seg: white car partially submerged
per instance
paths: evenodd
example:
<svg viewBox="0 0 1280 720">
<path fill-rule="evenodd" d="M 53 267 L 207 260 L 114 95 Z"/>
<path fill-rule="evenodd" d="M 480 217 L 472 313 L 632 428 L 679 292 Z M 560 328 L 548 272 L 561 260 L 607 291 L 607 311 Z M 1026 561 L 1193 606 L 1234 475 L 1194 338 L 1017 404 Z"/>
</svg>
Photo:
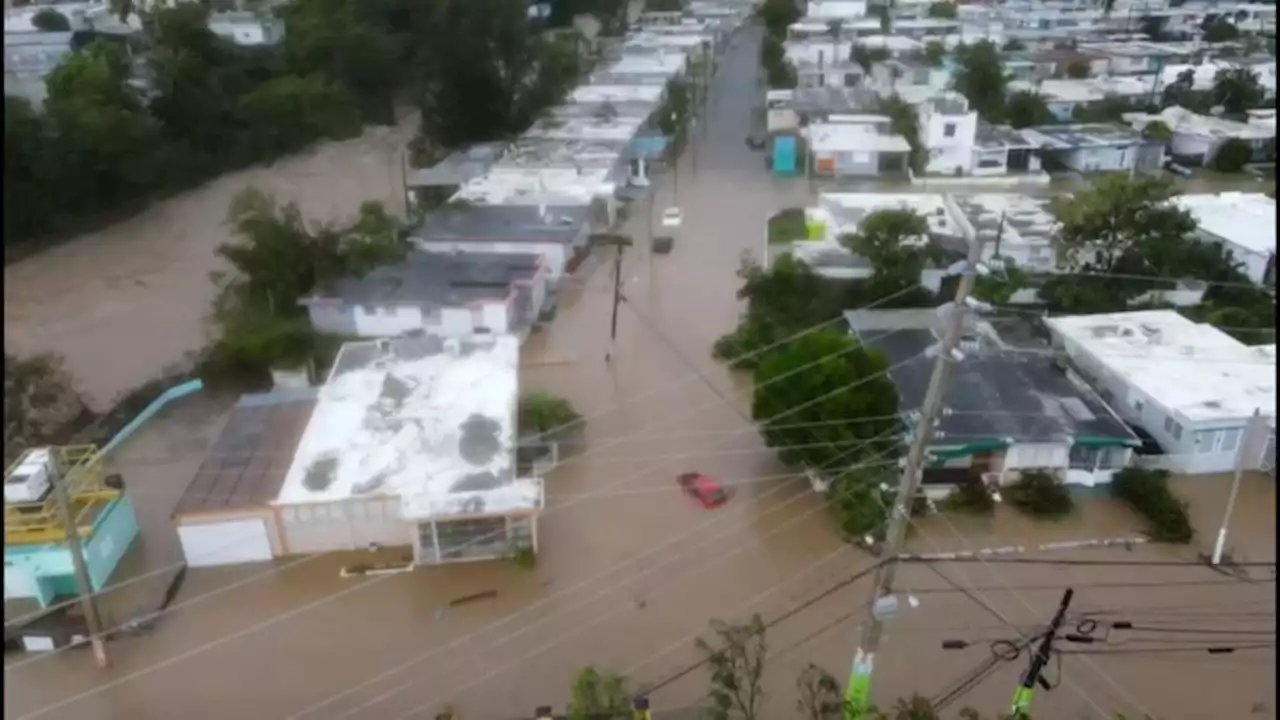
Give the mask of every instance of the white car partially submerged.
<svg viewBox="0 0 1280 720">
<path fill-rule="evenodd" d="M 681 227 L 682 221 L 682 215 L 681 210 L 677 207 L 669 207 L 662 212 L 661 223 L 662 227 L 671 228 Z"/>
</svg>

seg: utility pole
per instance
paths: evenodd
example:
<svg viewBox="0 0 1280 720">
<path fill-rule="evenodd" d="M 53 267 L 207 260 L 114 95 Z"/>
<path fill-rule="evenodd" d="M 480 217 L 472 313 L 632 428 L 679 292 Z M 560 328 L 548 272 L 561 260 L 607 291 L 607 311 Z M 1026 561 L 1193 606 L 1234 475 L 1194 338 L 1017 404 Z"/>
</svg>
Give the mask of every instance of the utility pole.
<svg viewBox="0 0 1280 720">
<path fill-rule="evenodd" d="M 624 299 L 621 292 L 622 276 L 622 259 L 624 248 L 632 243 L 629 237 L 619 237 L 611 240 L 616 249 L 613 272 L 614 279 L 613 302 L 611 315 L 610 336 L 609 344 L 605 359 L 607 363 L 611 362 L 615 349 L 619 306 Z"/>
<path fill-rule="evenodd" d="M 1037 683 L 1049 688 L 1042 678 L 1043 669 L 1051 659 L 1053 641 L 1062 624 L 1073 597 L 1074 589 L 1066 588 L 1057 610 L 1046 633 L 1043 637 L 1018 688 L 1015 692 L 1012 707 L 1012 717 L 1019 719 L 1028 719 L 1031 700 Z"/>
<path fill-rule="evenodd" d="M 964 320 L 967 314 L 966 302 L 973 289 L 982 253 L 982 240 L 976 237 L 970 242 L 969 253 L 948 320 L 948 325 L 940 344 L 921 414 L 906 461 L 894 505 L 891 509 L 883 553 L 889 559 L 877 572 L 877 582 L 872 595 L 870 619 L 864 624 L 859 646 L 856 651 L 846 692 L 845 720 L 859 720 L 869 707 L 871 679 L 876 655 L 884 633 L 884 616 L 892 612 L 892 595 L 897 566 L 896 558 L 903 552 L 912 504 L 921 480 L 925 456 L 934 434 L 934 427 L 942 413 L 949 365 L 963 332 Z"/>
<path fill-rule="evenodd" d="M 106 668 L 108 663 L 101 623 L 93 592 L 92 584 L 83 552 L 75 517 L 72 512 L 65 471 L 55 449 L 51 448 L 50 457 L 53 467 L 52 486 L 64 524 L 66 543 L 72 558 L 80 605 L 85 619 L 96 664 L 100 668 Z"/>
<path fill-rule="evenodd" d="M 1260 408 L 1256 408 L 1247 422 L 1241 434 L 1236 454 L 1233 479 L 1222 524 L 1218 533 L 1210 563 L 1215 566 L 1219 565 L 1223 553 L 1229 525 L 1237 498 L 1239 488 L 1245 468 L 1247 448 L 1251 445 L 1251 440 L 1259 425 L 1261 418 Z"/>
</svg>

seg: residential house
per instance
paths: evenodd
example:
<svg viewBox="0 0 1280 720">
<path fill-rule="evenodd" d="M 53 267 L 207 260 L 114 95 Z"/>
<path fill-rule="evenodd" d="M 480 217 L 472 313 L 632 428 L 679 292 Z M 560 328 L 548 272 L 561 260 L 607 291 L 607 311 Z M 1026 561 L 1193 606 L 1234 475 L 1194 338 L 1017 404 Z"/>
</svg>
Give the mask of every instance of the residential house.
<svg viewBox="0 0 1280 720">
<path fill-rule="evenodd" d="M 242 398 L 178 504 L 173 516 L 189 567 L 268 561 L 282 556 L 384 548 L 408 548 L 416 565 L 501 558 L 519 550 L 537 551 L 537 518 L 543 506 L 543 480 L 517 473 L 515 420 L 518 391 L 518 339 L 506 335 L 447 339 L 423 335 L 347 343 L 340 350 L 327 381 L 319 390 L 295 389 Z"/>
<path fill-rule="evenodd" d="M 974 153 L 971 172 L 974 176 L 1027 175 L 1042 175 L 1041 162 L 1036 144 L 1025 136 L 1021 131 L 1004 126 L 996 126 L 979 121 L 974 140 Z"/>
<path fill-rule="evenodd" d="M 1088 69 L 1088 77 L 1095 77 L 1108 74 L 1109 61 L 1106 56 L 1092 50 L 1092 45 L 1082 48 L 1053 48 L 1020 54 L 1020 58 L 1024 58 L 1030 62 L 1032 69 L 1029 80 L 1044 80 L 1054 78 L 1069 78 L 1068 69 L 1075 65 L 1082 65 Z"/>
<path fill-rule="evenodd" d="M 413 242 L 419 249 L 436 252 L 455 252 L 505 255 L 535 253 L 543 258 L 549 283 L 555 288 L 567 272 L 572 272 L 571 261 L 586 253 L 590 232 L 589 207 L 585 205 L 551 206 L 468 204 L 449 204 L 427 216 L 413 238 Z"/>
<path fill-rule="evenodd" d="M 1204 241 L 1218 244 L 1230 252 L 1252 281 L 1262 285 L 1275 286 L 1276 277 L 1276 201 L 1262 193 L 1225 192 L 1216 194 L 1186 194 L 1175 196 L 1174 202 L 1194 216 L 1198 226 L 1197 235 Z"/>
<path fill-rule="evenodd" d="M 933 65 L 920 57 L 905 56 L 891 59 L 875 65 L 867 82 L 868 86 L 882 96 L 898 95 L 908 102 L 918 104 L 947 91 L 951 84 L 953 70 L 944 65 Z"/>
<path fill-rule="evenodd" d="M 1047 167 L 1050 162 L 1070 170 L 1083 173 L 1129 171 L 1149 172 L 1161 170 L 1164 160 L 1164 148 L 1162 143 L 1145 139 L 1140 132 L 1121 124 L 1062 125 L 1042 126 L 1024 129 L 1023 136 L 1040 147 Z"/>
<path fill-rule="evenodd" d="M 1059 223 L 1050 211 L 1048 198 L 1011 194 L 957 194 L 945 197 L 944 205 L 960 231 L 960 236 L 968 243 L 979 240 L 983 241 L 983 260 L 995 265 L 994 258 L 1008 259 L 1029 273 L 1051 273 L 1058 267 L 1054 241 Z"/>
<path fill-rule="evenodd" d="M 5 45 L 5 96 L 24 98 L 36 107 L 40 107 L 48 94 L 44 79 L 72 50 L 72 32 L 34 32 L 17 34 L 6 32 L 4 39 Z"/>
<path fill-rule="evenodd" d="M 1025 91 L 1034 93 L 1042 97 L 1049 111 L 1060 122 L 1071 122 L 1076 116 L 1077 109 L 1081 109 L 1107 101 L 1117 100 L 1129 107 L 1140 108 L 1159 96 L 1157 92 L 1159 86 L 1156 76 L 1116 76 L 1079 79 L 1049 79 L 1032 82 L 1009 82 L 1009 92 Z"/>
<path fill-rule="evenodd" d="M 1106 41 L 1093 42 L 1080 46 L 1080 50 L 1102 60 L 1102 65 L 1097 74 L 1122 75 L 1130 76 L 1137 75 L 1145 76 L 1161 72 L 1164 68 L 1192 62 L 1202 58 L 1203 50 L 1197 52 L 1191 49 L 1193 46 L 1187 43 L 1161 43 L 1146 41 L 1129 41 L 1125 42 Z"/>
<path fill-rule="evenodd" d="M 208 22 L 209 30 L 214 34 L 240 46 L 248 47 L 275 46 L 284 41 L 285 25 L 283 20 L 265 12 L 234 11 L 232 12 L 215 12 L 210 14 Z"/>
<path fill-rule="evenodd" d="M 808 171 L 811 176 L 838 178 L 875 176 L 887 171 L 907 172 L 910 145 L 906 139 L 889 131 L 890 118 L 882 115 L 850 115 L 846 116 L 831 116 L 827 122 L 812 124 L 802 130 L 808 149 Z"/>
<path fill-rule="evenodd" d="M 970 109 L 966 99 L 957 92 L 946 92 L 930 98 L 917 107 L 920 141 L 929 151 L 925 172 L 932 174 L 964 175 L 970 173 L 974 163 L 978 118 L 977 113 Z"/>
<path fill-rule="evenodd" d="M 1250 347 L 1206 323 L 1197 323 L 1172 310 L 1148 310 L 1123 313 L 1055 317 L 1045 319 L 1055 347 L 1062 350 L 1075 368 L 1114 406 L 1121 416 L 1150 435 L 1166 452 L 1157 464 L 1179 473 L 1211 473 L 1229 471 L 1234 467 L 1240 443 L 1250 441 L 1244 430 L 1255 409 L 1269 422 L 1276 413 L 1275 345 Z M 1261 467 L 1261 453 L 1244 457 L 1247 468 Z"/>
<path fill-rule="evenodd" d="M 843 280 L 868 278 L 874 273 L 874 267 L 870 261 L 845 247 L 840 242 L 841 236 L 856 233 L 863 219 L 872 212 L 891 209 L 909 210 L 928 219 L 930 235 L 961 236 L 962 230 L 948 214 L 943 196 L 929 193 L 912 193 L 906 194 L 825 192 L 819 194 L 815 205 L 805 209 L 807 236 L 804 241 L 792 243 L 789 250 L 793 256 L 806 262 L 818 274 L 831 279 Z M 931 280 L 937 271 L 927 270 L 922 274 L 921 284 L 936 291 L 938 283 Z M 929 235 L 907 240 L 913 244 L 923 246 L 930 242 Z"/>
<path fill-rule="evenodd" d="M 1266 158 L 1268 153 L 1274 153 L 1275 133 L 1275 110 L 1252 111 L 1246 123 L 1210 115 L 1202 115 L 1178 106 L 1170 106 L 1157 114 L 1127 113 L 1123 115 L 1123 120 L 1141 132 L 1151 122 L 1161 122 L 1171 130 L 1172 137 L 1168 144 L 1170 156 L 1177 163 L 1188 166 L 1201 166 L 1211 162 L 1224 142 L 1231 138 L 1241 140 L 1252 146 L 1255 160 L 1260 161 Z"/>
<path fill-rule="evenodd" d="M 804 19 L 815 21 L 825 21 L 838 20 L 842 21 L 853 20 L 868 17 L 868 3 L 864 0 L 810 0 L 806 3 Z"/>
<path fill-rule="evenodd" d="M 1114 472 L 1127 466 L 1139 439 L 1107 403 L 1083 382 L 1057 366 L 1049 345 L 1026 319 L 984 319 L 969 314 L 959 348 L 963 358 L 952 364 L 952 377 L 943 400 L 944 409 L 927 452 L 928 463 L 922 476 L 926 495 L 944 495 L 961 482 L 978 481 L 991 486 L 1010 484 L 1029 471 L 1049 472 L 1068 484 L 1091 485 L 1109 482 Z M 935 364 L 926 351 L 940 342 L 946 322 L 934 308 L 897 310 L 858 310 L 845 313 L 846 323 L 862 344 L 882 352 L 890 366 L 889 373 L 898 391 L 904 422 L 910 434 L 917 426 Z"/>
<path fill-rule="evenodd" d="M 412 251 L 402 263 L 380 267 L 363 276 L 344 279 L 299 301 L 307 308 L 312 326 L 320 332 L 336 335 L 364 337 L 393 337 L 416 331 L 444 337 L 461 337 L 476 334 L 527 336 L 538 318 L 551 310 L 547 273 L 542 256 L 530 253 L 518 254 L 451 253 Z"/>
<path fill-rule="evenodd" d="M 506 144 L 495 142 L 471 145 L 455 151 L 428 168 L 411 169 L 406 172 L 405 182 L 410 196 L 415 202 L 435 205 L 451 197 L 467 182 L 484 174 L 502 155 L 506 149 Z"/>
</svg>

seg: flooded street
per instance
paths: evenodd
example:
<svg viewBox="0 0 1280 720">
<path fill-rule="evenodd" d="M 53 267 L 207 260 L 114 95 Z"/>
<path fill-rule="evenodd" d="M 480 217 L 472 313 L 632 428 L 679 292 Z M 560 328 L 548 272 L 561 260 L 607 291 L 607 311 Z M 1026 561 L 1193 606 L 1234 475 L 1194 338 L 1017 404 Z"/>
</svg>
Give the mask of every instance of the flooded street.
<svg viewBox="0 0 1280 720">
<path fill-rule="evenodd" d="M 530 571 L 502 562 L 431 567 L 368 579 L 340 579 L 339 567 L 359 561 L 355 553 L 288 559 L 275 564 L 191 570 L 176 605 L 149 636 L 112 642 L 113 668 L 98 672 L 87 652 L 62 652 L 6 673 L 5 717 L 88 720 L 196 718 L 425 719 L 448 703 L 466 720 L 526 718 L 537 705 L 565 706 L 572 677 L 586 664 L 621 673 L 648 686 L 672 677 L 698 659 L 691 641 L 711 620 L 759 612 L 768 620 L 811 602 L 770 631 L 769 718 L 794 718 L 794 678 L 804 663 L 817 662 L 844 679 L 871 580 L 848 581 L 873 558 L 842 543 L 818 498 L 778 464 L 748 423 L 749 389 L 710 358 L 710 345 L 737 320 L 736 272 L 742 251 L 760 252 L 769 213 L 806 202 L 805 182 L 772 179 L 744 141 L 759 94 L 755 77 L 758 37 L 749 33 L 727 51 L 697 150 L 681 160 L 678 195 L 669 170 L 655 191 L 653 213 L 677 204 L 685 217 L 670 256 L 650 254 L 642 202 L 634 208 L 626 229 L 637 241 L 623 259 L 624 296 L 613 359 L 608 364 L 612 263 L 602 263 L 565 294 L 557 319 L 526 343 L 522 383 L 565 395 L 586 418 L 584 451 L 547 476 L 548 508 L 540 520 L 538 567 Z M 893 624 L 876 675 L 876 698 L 937 693 L 988 655 L 985 641 L 1017 635 L 938 574 L 969 587 L 1016 626 L 1044 623 L 1066 582 L 1076 586 L 1078 611 L 1138 612 L 1153 626 L 1197 616 L 1196 626 L 1273 629 L 1274 575 L 1258 569 L 1253 583 L 1195 565 L 1073 566 L 992 562 L 905 566 L 898 583 L 921 601 Z M 1037 719 L 1100 717 L 1088 698 L 1110 710 L 1168 718 L 1274 718 L 1274 650 L 1228 656 L 1119 654 L 1070 657 L 1063 663 L 1062 688 L 1037 696 Z M 163 523 L 216 429 L 217 408 L 197 404 L 173 409 L 115 459 L 139 505 L 140 521 L 161 564 L 178 546 Z M 1034 524 L 1004 512 L 992 521 L 932 517 L 921 521 L 912 549 L 930 551 L 1136 534 L 1136 518 L 1106 498 L 1083 500 L 1081 516 L 1056 524 Z M 1124 562 L 1192 560 L 1216 531 L 1227 490 L 1222 478 L 1198 478 L 1177 487 L 1193 499 L 1199 543 L 1190 547 L 1083 551 L 1052 556 Z M 1243 490 L 1230 546 L 1237 559 L 1274 560 L 1274 481 L 1252 478 Z M 735 487 L 727 507 L 706 512 L 676 490 L 675 474 L 691 469 L 710 474 Z M 1025 655 L 956 703 L 992 710 L 1006 706 Z M 706 692 L 705 670 L 666 683 L 651 696 L 655 708 L 688 707 Z M 194 237 L 177 244 L 192 298 L 196 265 L 218 243 L 207 236 L 199 250 Z M 345 182 L 376 190 L 372 159 L 337 174 Z M 938 645 L 947 636 L 974 640 L 973 650 L 943 652 Z M 323 197 L 295 189 L 306 213 Z M 131 359 L 99 377 L 138 372 Z M 164 313 L 178 301 L 158 303 L 152 287 L 150 312 Z M 329 196 L 333 212 L 352 210 L 363 196 L 354 195 L 350 207 Z M 488 591 L 494 597 L 455 605 L 459 598 Z M 60 340 L 88 344 L 88 336 Z"/>
<path fill-rule="evenodd" d="M 364 200 L 379 199 L 398 212 L 402 207 L 399 151 L 416 126 L 407 121 L 398 129 L 374 128 L 357 139 L 325 145 L 267 167 L 257 167 L 220 177 L 190 192 L 159 203 L 128 220 L 72 240 L 4 267 L 5 351 L 22 356 L 47 352 L 61 354 L 89 406 L 101 412 L 122 394 L 150 381 L 206 344 L 203 321 L 215 292 L 209 273 L 225 268 L 213 251 L 233 237 L 225 222 L 230 201 L 245 187 L 256 186 L 283 202 L 296 201 L 306 219 L 336 222 L 353 216 Z"/>
</svg>

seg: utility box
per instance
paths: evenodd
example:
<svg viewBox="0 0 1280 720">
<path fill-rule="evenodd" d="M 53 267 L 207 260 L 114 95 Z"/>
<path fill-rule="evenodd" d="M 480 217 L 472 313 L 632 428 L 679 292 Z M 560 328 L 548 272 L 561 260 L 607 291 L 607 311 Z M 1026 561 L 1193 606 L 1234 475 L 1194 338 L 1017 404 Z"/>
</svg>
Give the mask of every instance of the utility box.
<svg viewBox="0 0 1280 720">
<path fill-rule="evenodd" d="M 6 503 L 29 503 L 41 501 L 51 488 L 51 479 L 54 472 L 52 455 L 47 447 L 27 451 L 6 475 L 4 483 L 4 498 Z"/>
</svg>

